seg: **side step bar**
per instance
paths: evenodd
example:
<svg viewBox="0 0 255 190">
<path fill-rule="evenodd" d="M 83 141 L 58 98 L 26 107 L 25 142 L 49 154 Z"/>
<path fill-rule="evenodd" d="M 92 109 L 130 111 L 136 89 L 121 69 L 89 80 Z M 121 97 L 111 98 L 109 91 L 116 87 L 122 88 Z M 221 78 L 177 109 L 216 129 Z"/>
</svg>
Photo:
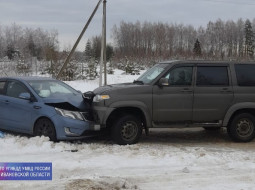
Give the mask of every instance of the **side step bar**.
<svg viewBox="0 0 255 190">
<path fill-rule="evenodd" d="M 219 122 L 215 123 L 157 123 L 153 122 L 152 125 L 153 128 L 184 128 L 201 127 L 222 127 L 223 122 L 222 121 L 221 119 Z"/>
</svg>

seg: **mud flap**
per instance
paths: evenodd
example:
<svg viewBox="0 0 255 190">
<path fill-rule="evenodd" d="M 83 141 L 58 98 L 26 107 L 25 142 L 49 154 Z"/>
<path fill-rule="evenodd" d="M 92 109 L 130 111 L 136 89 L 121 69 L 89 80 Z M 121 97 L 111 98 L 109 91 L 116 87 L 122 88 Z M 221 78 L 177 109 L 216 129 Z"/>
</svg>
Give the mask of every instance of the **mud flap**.
<svg viewBox="0 0 255 190">
<path fill-rule="evenodd" d="M 149 136 L 149 130 L 146 126 L 145 128 L 145 132 L 146 136 Z"/>
</svg>

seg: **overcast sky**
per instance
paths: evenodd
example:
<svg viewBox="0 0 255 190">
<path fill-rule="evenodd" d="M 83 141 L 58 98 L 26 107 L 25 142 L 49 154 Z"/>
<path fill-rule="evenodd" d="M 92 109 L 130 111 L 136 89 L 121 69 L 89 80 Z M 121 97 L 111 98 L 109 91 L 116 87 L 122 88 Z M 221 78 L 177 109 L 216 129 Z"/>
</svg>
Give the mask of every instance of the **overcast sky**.
<svg viewBox="0 0 255 190">
<path fill-rule="evenodd" d="M 200 26 L 205 26 L 210 21 L 215 21 L 219 18 L 225 21 L 230 19 L 235 21 L 239 18 L 254 20 L 255 16 L 255 0 L 157 0 L 107 0 L 107 25 L 108 41 L 111 41 L 110 37 L 111 31 L 114 24 L 119 24 L 122 20 L 128 22 L 145 21 L 158 22 L 158 21 L 171 23 L 184 24 L 190 24 L 197 27 Z M 0 25 L 10 25 L 15 22 L 15 23 L 24 27 L 40 27 L 49 30 L 56 29 L 59 33 L 59 39 L 61 48 L 73 45 L 96 5 L 99 0 L 0 0 Z M 102 5 L 101 5 L 86 33 L 79 48 L 81 50 L 85 45 L 86 39 L 94 35 L 101 35 L 102 17 Z"/>
</svg>

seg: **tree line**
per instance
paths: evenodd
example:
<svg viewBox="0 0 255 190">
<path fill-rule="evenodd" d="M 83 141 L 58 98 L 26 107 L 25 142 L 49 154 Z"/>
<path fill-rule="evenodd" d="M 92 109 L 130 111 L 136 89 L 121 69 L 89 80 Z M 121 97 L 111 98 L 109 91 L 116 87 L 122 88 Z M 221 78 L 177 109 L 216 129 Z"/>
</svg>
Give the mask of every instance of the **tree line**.
<svg viewBox="0 0 255 190">
<path fill-rule="evenodd" d="M 27 59 L 35 56 L 39 60 L 44 60 L 42 59 L 48 60 L 54 58 L 54 52 L 58 51 L 58 44 L 59 46 L 58 37 L 58 31 L 47 31 L 40 28 L 33 29 L 31 28 L 23 28 L 15 23 L 10 26 L 0 26 L 0 59 L 7 57 L 10 61 L 18 57 L 23 59 Z"/>
<path fill-rule="evenodd" d="M 196 59 L 219 60 L 254 60 L 255 38 L 255 19 L 251 20 L 253 21 L 240 19 L 236 21 L 229 20 L 225 21 L 218 19 L 216 22 L 209 21 L 206 27 L 201 26 L 197 28 L 191 25 L 178 24 L 157 22 L 158 23 L 146 22 L 142 23 L 138 21 L 134 23 L 122 21 L 119 25 L 115 25 L 112 29 L 112 44 L 107 44 L 107 49 L 108 73 L 113 73 L 113 66 L 122 69 L 131 74 L 137 74 L 142 67 L 147 67 L 152 65 L 159 61 L 171 59 Z M 24 28 L 14 23 L 10 26 L 0 26 L 0 62 L 5 64 L 0 65 L 1 69 L 5 71 L 9 68 L 10 72 L 15 70 L 16 74 L 30 74 L 34 72 L 35 68 L 43 74 L 49 74 L 55 77 L 71 49 L 59 50 L 58 32 L 44 30 L 40 28 Z M 100 61 L 101 51 L 101 36 L 92 36 L 87 42 L 82 52 L 76 51 L 65 71 L 63 80 L 86 79 L 93 79 L 98 76 L 97 67 Z M 10 66 L 9 62 L 12 62 L 12 67 Z"/>
<path fill-rule="evenodd" d="M 48 68 L 54 63 L 58 62 L 59 58 L 59 50 L 58 33 L 56 30 L 48 31 L 41 28 L 25 28 L 15 23 L 11 24 L 13 25 L 7 26 L 0 25 L 0 76 L 5 75 L 30 75 L 36 71 L 43 73 L 47 72 Z"/>
<path fill-rule="evenodd" d="M 255 40 L 254 36 L 255 28 L 255 18 L 253 21 L 240 19 L 236 21 L 230 20 L 226 21 L 219 19 L 214 22 L 210 21 L 206 27 L 200 27 L 196 28 L 192 25 L 174 24 L 163 23 L 161 22 L 156 23 L 146 22 L 142 23 L 138 21 L 136 23 L 126 22 L 122 21 L 118 26 L 116 24 L 113 28 L 112 35 L 114 40 L 115 50 L 115 57 L 117 60 L 121 60 L 126 57 L 135 62 L 143 64 L 149 64 L 152 62 L 157 62 L 158 60 L 175 59 L 195 59 L 226 60 L 241 60 L 254 59 L 254 54 Z"/>
<path fill-rule="evenodd" d="M 69 53 L 71 48 L 67 48 L 61 51 L 59 49 L 58 32 L 55 30 L 49 31 L 38 28 L 24 28 L 14 23 L 10 26 L 0 26 L 0 76 L 9 75 L 21 75 L 44 74 L 56 77 L 60 69 Z M 64 71 L 62 80 L 87 79 L 93 79 L 98 76 L 96 68 L 100 61 L 101 51 L 101 36 L 95 36 L 88 41 L 82 52 L 76 51 L 72 57 L 67 67 Z M 107 60 L 109 61 L 113 54 L 113 47 L 108 44 L 107 47 Z"/>
</svg>

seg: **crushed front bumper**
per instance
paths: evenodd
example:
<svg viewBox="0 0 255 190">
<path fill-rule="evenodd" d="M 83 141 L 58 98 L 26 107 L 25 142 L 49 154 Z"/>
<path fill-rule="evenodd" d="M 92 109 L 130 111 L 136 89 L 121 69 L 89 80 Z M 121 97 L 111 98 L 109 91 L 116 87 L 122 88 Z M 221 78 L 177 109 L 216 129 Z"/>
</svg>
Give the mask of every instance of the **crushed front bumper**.
<svg viewBox="0 0 255 190">
<path fill-rule="evenodd" d="M 91 121 L 83 121 L 69 118 L 58 115 L 56 115 L 51 118 L 55 126 L 57 138 L 59 140 L 69 140 L 82 139 L 88 137 L 93 136 L 100 131 L 100 125 L 96 125 L 95 122 Z"/>
</svg>

